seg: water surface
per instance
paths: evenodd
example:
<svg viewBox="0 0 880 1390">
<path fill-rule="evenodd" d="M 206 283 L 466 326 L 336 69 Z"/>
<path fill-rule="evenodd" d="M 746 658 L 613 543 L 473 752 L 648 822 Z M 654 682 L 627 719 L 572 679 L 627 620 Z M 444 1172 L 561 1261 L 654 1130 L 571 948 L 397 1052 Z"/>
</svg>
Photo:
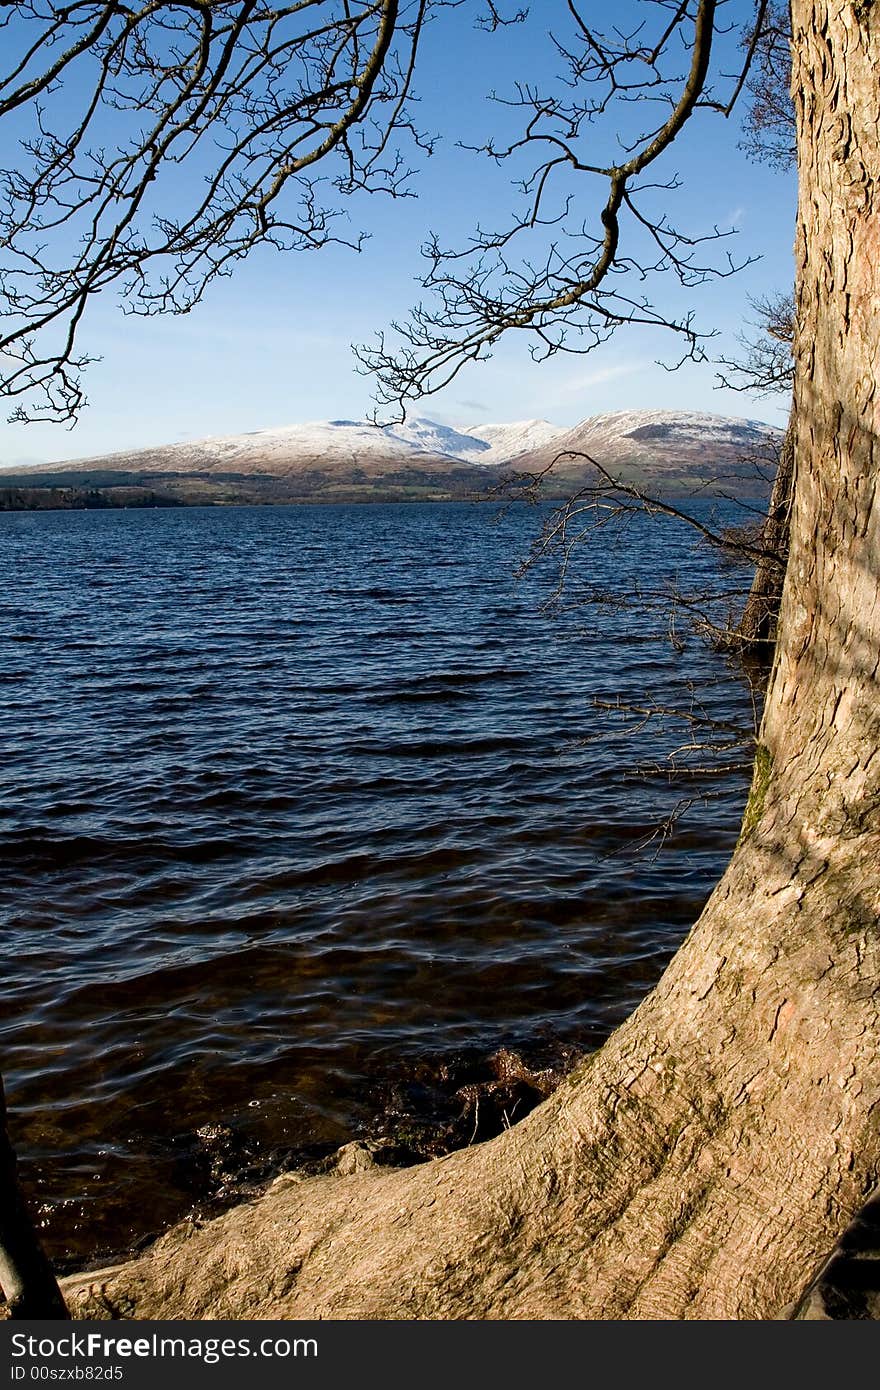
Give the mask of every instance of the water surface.
<svg viewBox="0 0 880 1390">
<path fill-rule="evenodd" d="M 630 851 L 684 795 L 660 776 L 631 776 L 635 763 L 662 763 L 683 728 L 632 730 L 594 707 L 594 697 L 672 704 L 691 679 L 716 715 L 749 724 L 750 695 L 716 655 L 690 639 L 677 651 L 642 605 L 543 612 L 554 574 L 512 575 L 540 521 L 535 509 L 466 504 L 19 514 L 0 515 L 0 689 L 4 710 L 0 775 L 0 898 L 6 962 L 0 1045 L 23 1172 L 52 1254 L 74 1263 L 129 1248 L 204 1197 L 381 1126 L 387 1110 L 430 1113 L 443 1077 L 454 1087 L 506 1046 L 537 1068 L 598 1044 L 652 984 L 698 912 L 738 832 L 744 775 L 697 779 L 715 798 L 654 856 Z M 575 560 L 569 591 L 733 583 L 685 528 L 643 520 L 617 538 L 611 530 Z"/>
</svg>

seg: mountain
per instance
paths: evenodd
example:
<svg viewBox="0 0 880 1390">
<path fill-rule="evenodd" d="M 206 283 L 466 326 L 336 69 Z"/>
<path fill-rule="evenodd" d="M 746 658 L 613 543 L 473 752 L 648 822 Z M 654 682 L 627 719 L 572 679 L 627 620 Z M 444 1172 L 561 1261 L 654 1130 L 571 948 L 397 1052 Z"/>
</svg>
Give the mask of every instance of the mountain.
<svg viewBox="0 0 880 1390">
<path fill-rule="evenodd" d="M 453 432 L 440 425 L 422 431 L 418 442 L 362 421 L 323 421 L 210 438 L 59 463 L 0 478 L 0 490 L 9 495 L 0 497 L 0 507 L 31 507 L 34 486 L 58 490 L 57 505 L 75 507 L 106 505 L 102 498 L 122 505 L 275 503 L 295 501 L 446 500 L 485 491 L 487 472 L 443 450 Z M 468 446 L 481 453 L 485 443 L 468 438 Z"/>
<path fill-rule="evenodd" d="M 681 495 L 699 488 L 758 496 L 767 490 L 744 455 L 769 453 L 781 433 L 760 422 L 690 412 L 630 411 L 593 416 L 568 429 L 539 420 L 502 424 L 478 424 L 461 429 L 420 418 L 382 427 L 351 420 L 322 421 L 204 439 L 0 473 L 0 506 L 29 506 L 33 489 L 65 489 L 69 496 L 63 505 L 161 505 L 163 501 L 193 503 L 279 502 L 302 500 L 444 500 L 485 494 L 511 474 L 548 473 L 541 490 L 545 496 L 566 496 L 574 483 L 597 477 L 595 470 L 581 455 L 591 455 L 614 475 L 652 490 Z"/>
<path fill-rule="evenodd" d="M 501 424 L 479 424 L 463 428 L 441 425 L 428 419 L 417 418 L 383 428 L 388 439 L 407 441 L 415 448 L 489 466 L 504 464 L 529 451 L 547 445 L 566 432 L 564 427 L 554 426 L 543 419 Z M 349 426 L 355 422 L 332 422 Z"/>
<path fill-rule="evenodd" d="M 310 463 L 339 468 L 413 459 L 413 455 L 489 465 L 504 463 L 519 454 L 545 444 L 566 431 L 543 421 L 477 426 L 466 431 L 421 418 L 381 427 L 361 421 L 341 420 L 311 422 L 229 436 L 216 436 L 175 444 L 41 466 L 39 472 L 67 469 L 78 471 L 103 470 L 158 473 L 182 472 L 286 475 Z"/>
<path fill-rule="evenodd" d="M 145 473 L 268 474 L 283 476 L 308 464 L 321 464 L 344 468 L 410 458 L 415 451 L 445 458 L 448 453 L 443 449 L 419 450 L 407 440 L 364 422 L 341 420 L 312 422 L 285 427 L 258 430 L 238 435 L 218 436 L 140 450 L 121 452 L 54 465 L 53 470 L 62 467 L 79 472 L 97 469 Z"/>
<path fill-rule="evenodd" d="M 783 432 L 761 421 L 726 417 L 707 413 L 656 410 L 615 412 L 592 416 L 516 460 L 516 469 L 537 474 L 549 469 L 551 480 L 575 482 L 598 481 L 600 475 L 584 455 L 598 461 L 614 478 L 656 492 L 681 495 L 701 489 L 717 494 L 727 490 L 738 495 L 765 495 L 768 477 L 775 469 L 776 453 Z"/>
<path fill-rule="evenodd" d="M 485 424 L 468 427 L 467 434 L 485 445 L 487 450 L 479 455 L 480 463 L 501 465 L 511 463 L 527 452 L 550 446 L 567 432 L 564 427 L 555 426 L 544 420 L 530 420 L 525 422 L 502 424 Z"/>
<path fill-rule="evenodd" d="M 490 449 L 489 444 L 469 431 L 442 424 L 423 418 L 415 418 L 384 427 L 379 433 L 390 441 L 401 441 L 418 451 L 482 463 L 488 461 L 485 457 Z"/>
</svg>

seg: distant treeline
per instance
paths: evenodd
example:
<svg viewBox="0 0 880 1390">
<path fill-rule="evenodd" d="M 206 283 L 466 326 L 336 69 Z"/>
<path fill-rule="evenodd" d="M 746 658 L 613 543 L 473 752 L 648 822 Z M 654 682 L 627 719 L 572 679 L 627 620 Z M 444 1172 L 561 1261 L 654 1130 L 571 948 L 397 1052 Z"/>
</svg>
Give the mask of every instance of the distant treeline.
<svg viewBox="0 0 880 1390">
<path fill-rule="evenodd" d="M 120 488 L 108 489 L 68 487 L 0 487 L 0 511 L 65 510 L 85 510 L 179 506 L 184 505 L 179 499 L 144 488 Z"/>
<path fill-rule="evenodd" d="M 355 464 L 329 467 L 324 460 L 315 460 L 290 474 L 237 474 L 233 472 L 139 473 L 105 469 L 40 472 L 38 485 L 33 475 L 0 474 L 0 511 L 55 510 L 84 510 L 204 506 L 434 502 L 519 498 L 561 501 L 596 481 L 592 465 L 575 460 L 551 476 L 518 475 L 512 469 L 453 463 L 446 467 L 424 467 L 396 460 L 373 472 Z M 728 467 L 712 482 L 684 464 L 680 470 L 652 470 L 633 462 L 623 473 L 625 480 L 652 494 L 681 499 L 696 496 L 766 497 L 767 483 L 750 473 L 741 477 Z"/>
<path fill-rule="evenodd" d="M 348 503 L 464 500 L 484 496 L 496 477 L 466 467 L 444 470 L 439 476 L 416 468 L 401 468 L 373 477 L 355 466 L 336 473 L 319 468 L 304 469 L 293 477 L 262 474 L 209 473 L 142 475 L 103 471 L 76 475 L 76 482 L 62 472 L 43 474 L 38 485 L 24 477 L 9 475 L 0 489 L 0 511 L 98 509 L 112 508 L 298 504 L 315 502 Z"/>
</svg>

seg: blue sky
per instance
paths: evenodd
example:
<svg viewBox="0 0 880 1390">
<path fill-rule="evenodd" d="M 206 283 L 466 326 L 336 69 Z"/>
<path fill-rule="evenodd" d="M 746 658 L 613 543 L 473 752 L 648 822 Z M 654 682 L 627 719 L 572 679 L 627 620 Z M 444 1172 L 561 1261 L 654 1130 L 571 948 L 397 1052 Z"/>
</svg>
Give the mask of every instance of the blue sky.
<svg viewBox="0 0 880 1390">
<path fill-rule="evenodd" d="M 350 228 L 368 231 L 370 238 L 360 255 L 336 246 L 302 256 L 260 252 L 214 287 L 202 305 L 187 317 L 144 320 L 126 316 L 109 296 L 93 305 L 82 343 L 103 359 L 87 369 L 88 406 L 76 427 L 0 425 L 0 463 L 61 459 L 325 418 L 359 418 L 372 408 L 372 384 L 357 372 L 349 344 L 368 340 L 418 298 L 419 248 L 430 229 L 452 243 L 478 218 L 497 226 L 513 203 L 505 171 L 456 146 L 456 141 L 477 142 L 507 119 L 487 98 L 492 90 L 507 91 L 516 78 L 538 79 L 554 65 L 544 26 L 535 8 L 528 23 L 491 35 L 475 30 L 464 10 L 445 15 L 429 29 L 421 57 L 419 125 L 443 136 L 434 157 L 421 159 L 414 200 L 363 199 L 349 204 Z M 662 332 L 630 329 L 586 357 L 560 355 L 542 364 L 531 363 L 524 342 L 505 341 L 491 361 L 469 369 L 441 394 L 425 399 L 414 412 L 452 424 L 544 417 L 563 426 L 604 410 L 662 407 L 713 411 L 781 422 L 787 410 L 784 399 L 760 400 L 717 388 L 712 361 L 668 373 L 655 360 L 675 358 L 676 346 Z M 674 302 L 695 308 L 699 327 L 719 331 L 709 356 L 732 352 L 752 296 L 789 288 L 791 277 L 795 178 L 752 163 L 737 149 L 738 125 L 708 114 L 692 121 L 667 158 L 662 172 L 680 174 L 683 188 L 669 197 L 673 219 L 694 232 L 735 226 L 738 235 L 729 246 L 736 258 L 761 257 L 737 276 L 704 285 Z M 600 205 L 600 189 L 588 186 L 577 192 L 587 216 Z M 733 0 L 729 13 L 747 17 L 750 0 Z M 565 7 L 549 0 L 540 13 Z"/>
</svg>

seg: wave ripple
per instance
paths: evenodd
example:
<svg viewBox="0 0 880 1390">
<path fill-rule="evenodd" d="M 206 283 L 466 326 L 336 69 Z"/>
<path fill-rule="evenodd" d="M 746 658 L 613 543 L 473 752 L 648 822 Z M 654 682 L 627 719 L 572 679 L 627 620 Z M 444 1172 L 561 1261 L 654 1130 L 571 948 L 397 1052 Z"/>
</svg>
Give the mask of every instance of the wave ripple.
<svg viewBox="0 0 880 1390">
<path fill-rule="evenodd" d="M 594 708 L 594 697 L 673 702 L 688 676 L 718 716 L 748 720 L 748 693 L 699 644 L 677 654 L 641 614 L 609 607 L 543 613 L 553 576 L 511 577 L 537 527 L 535 511 L 452 505 L 9 514 L 0 517 L 5 586 L 0 603 L 0 678 L 5 712 L 0 782 L 0 900 L 8 969 L 0 1033 L 16 1141 L 52 1252 L 73 1262 L 122 1249 L 179 1216 L 195 1199 L 273 1164 L 344 1141 L 376 1122 L 383 1095 L 418 1092 L 425 1067 L 469 1066 L 506 1046 L 537 1063 L 599 1043 L 652 984 L 700 907 L 737 832 L 743 777 L 715 778 L 711 806 L 655 859 L 625 852 L 680 796 L 665 780 L 630 777 L 634 763 L 662 761 L 677 736 L 648 727 L 636 735 Z M 688 588 L 714 569 L 686 533 L 645 523 L 615 545 L 587 552 L 572 578 L 606 590 L 667 579 Z M 205 1153 L 205 1136 L 223 1134 L 223 1164 Z"/>
</svg>

